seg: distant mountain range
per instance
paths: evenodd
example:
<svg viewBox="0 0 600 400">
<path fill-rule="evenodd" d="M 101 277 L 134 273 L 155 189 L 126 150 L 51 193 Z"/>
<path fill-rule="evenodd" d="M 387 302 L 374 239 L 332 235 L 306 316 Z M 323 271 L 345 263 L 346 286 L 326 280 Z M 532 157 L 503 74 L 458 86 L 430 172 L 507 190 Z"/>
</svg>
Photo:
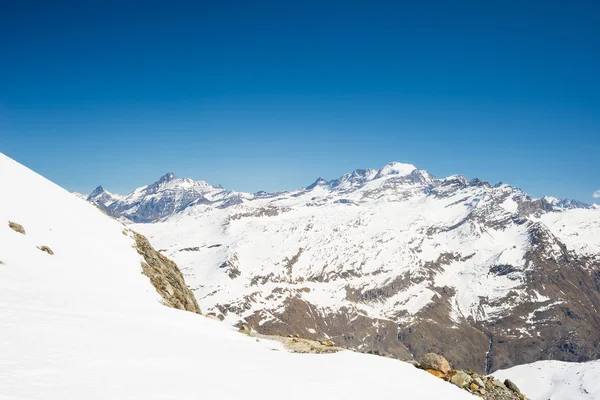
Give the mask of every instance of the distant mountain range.
<svg viewBox="0 0 600 400">
<path fill-rule="evenodd" d="M 226 190 L 220 186 L 214 186 L 202 181 L 196 181 L 189 178 L 176 178 L 173 173 L 168 173 L 152 184 L 138 188 L 126 195 L 116 194 L 107 191 L 100 185 L 89 195 L 73 193 L 98 205 L 113 216 L 125 218 L 133 222 L 155 222 L 178 213 L 189 207 L 200 204 L 224 208 L 262 198 L 270 198 L 282 195 L 288 192 L 264 192 L 248 193 Z M 437 179 L 425 171 L 418 170 L 413 165 L 393 162 L 380 169 L 359 169 L 330 181 L 320 178 L 310 185 L 299 191 L 310 191 L 319 187 L 328 189 L 332 193 L 344 194 L 359 189 L 370 181 L 378 181 L 387 176 L 395 176 L 398 182 L 423 185 L 427 187 L 434 188 L 454 180 L 464 186 L 491 186 L 487 183 L 475 178 L 469 182 L 463 175 L 456 175 L 443 179 Z M 569 199 L 561 199 L 547 196 L 536 201 L 538 207 L 546 211 L 553 211 L 577 208 L 590 209 L 596 206 Z M 498 183 L 495 187 L 503 186 Z M 528 201 L 532 201 L 526 194 Z M 521 190 L 515 189 L 521 194 Z"/>
<path fill-rule="evenodd" d="M 154 246 L 176 261 L 202 307 L 235 325 L 243 323 L 263 333 L 295 334 L 314 339 L 325 338 L 367 352 L 388 353 L 398 358 L 411 359 L 431 351 L 443 354 L 461 368 L 478 368 L 481 373 L 541 359 L 580 361 L 600 358 L 600 207 L 546 196 L 535 200 L 522 191 L 507 184 L 492 185 L 476 178 L 469 181 L 462 174 L 439 179 L 409 164 L 391 163 L 380 169 L 360 169 L 333 180 L 318 179 L 309 186 L 290 192 L 236 192 L 168 173 L 156 182 L 125 195 L 110 194 L 100 186 L 86 198 L 110 215 L 136 224 L 132 228 L 146 234 Z"/>
</svg>

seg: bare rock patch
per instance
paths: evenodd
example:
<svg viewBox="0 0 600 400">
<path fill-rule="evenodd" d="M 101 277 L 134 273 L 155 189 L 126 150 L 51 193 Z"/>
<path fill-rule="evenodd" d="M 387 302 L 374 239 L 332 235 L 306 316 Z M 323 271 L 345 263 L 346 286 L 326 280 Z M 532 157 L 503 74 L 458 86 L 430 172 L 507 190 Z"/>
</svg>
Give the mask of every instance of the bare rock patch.
<svg viewBox="0 0 600 400">
<path fill-rule="evenodd" d="M 9 221 L 9 227 L 14 230 L 14 231 L 25 235 L 26 234 L 25 230 L 23 226 L 15 222 Z"/>
</svg>

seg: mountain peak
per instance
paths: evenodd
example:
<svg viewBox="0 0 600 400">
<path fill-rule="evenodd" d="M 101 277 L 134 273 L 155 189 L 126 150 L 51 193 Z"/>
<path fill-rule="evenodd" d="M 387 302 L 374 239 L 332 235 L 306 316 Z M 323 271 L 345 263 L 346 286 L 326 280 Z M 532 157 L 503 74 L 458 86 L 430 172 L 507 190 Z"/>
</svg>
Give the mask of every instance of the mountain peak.
<svg viewBox="0 0 600 400">
<path fill-rule="evenodd" d="M 376 178 L 380 178 L 384 176 L 392 175 L 396 175 L 403 176 L 409 175 L 417 169 L 414 165 L 406 163 L 395 162 L 391 162 L 378 171 Z"/>
<path fill-rule="evenodd" d="M 105 192 L 104 187 L 103 189 L 102 185 L 99 185 L 90 193 L 89 198 L 94 198 L 100 195 Z"/>
<path fill-rule="evenodd" d="M 160 178 L 158 182 L 162 183 L 163 182 L 168 182 L 173 180 L 176 179 L 174 173 L 170 172 L 168 173 L 167 173 Z"/>
<path fill-rule="evenodd" d="M 320 176 L 317 180 L 310 185 L 305 188 L 307 190 L 311 190 L 318 186 L 323 186 L 328 184 L 328 181 L 321 177 Z"/>
</svg>

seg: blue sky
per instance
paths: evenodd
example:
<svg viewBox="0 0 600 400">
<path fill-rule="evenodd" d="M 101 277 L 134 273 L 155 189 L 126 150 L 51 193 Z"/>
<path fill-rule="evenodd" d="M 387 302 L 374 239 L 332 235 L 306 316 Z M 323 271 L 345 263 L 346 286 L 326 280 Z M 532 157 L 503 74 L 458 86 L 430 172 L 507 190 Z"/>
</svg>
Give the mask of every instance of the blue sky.
<svg viewBox="0 0 600 400">
<path fill-rule="evenodd" d="M 167 171 L 243 191 L 294 189 L 308 184 L 318 177 L 333 178 L 357 168 L 378 168 L 391 161 L 409 162 L 439 177 L 457 173 L 514 184 L 536 196 L 547 194 L 593 202 L 592 193 L 600 188 L 600 5 L 593 1 L 458 1 L 417 2 L 294 2 L 91 1 L 87 2 L 3 2 L 0 24 L 0 150 L 70 190 L 89 192 L 98 184 L 118 193 L 152 182 Z"/>
</svg>

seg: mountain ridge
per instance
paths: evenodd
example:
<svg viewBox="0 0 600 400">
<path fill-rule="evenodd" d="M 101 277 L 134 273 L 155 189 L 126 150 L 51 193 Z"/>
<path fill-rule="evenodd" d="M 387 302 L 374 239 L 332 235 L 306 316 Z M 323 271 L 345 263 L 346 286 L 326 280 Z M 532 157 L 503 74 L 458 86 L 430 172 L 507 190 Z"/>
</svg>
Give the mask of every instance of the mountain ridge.
<svg viewBox="0 0 600 400">
<path fill-rule="evenodd" d="M 286 193 L 296 193 L 303 190 L 308 191 L 321 187 L 338 192 L 349 192 L 359 189 L 370 182 L 391 176 L 407 183 L 419 183 L 435 187 L 453 182 L 465 186 L 492 186 L 476 177 L 469 181 L 462 175 L 454 175 L 444 178 L 436 178 L 424 170 L 420 170 L 411 164 L 391 162 L 380 169 L 358 169 L 331 180 L 320 177 L 311 184 L 303 188 L 281 192 L 267 192 L 261 191 L 253 193 L 239 192 L 224 189 L 220 186 L 215 186 L 201 180 L 197 181 L 189 178 L 176 178 L 173 172 L 166 173 L 152 184 L 140 187 L 125 195 L 109 193 L 100 185 L 88 196 L 87 200 L 97 204 L 114 217 L 122 217 L 135 222 L 154 222 L 173 215 L 187 207 L 200 203 L 207 204 L 221 202 L 220 206 L 226 207 L 259 197 L 277 196 Z M 595 206 L 571 199 L 558 199 L 547 195 L 539 199 L 530 199 L 539 202 L 539 207 L 551 210 L 556 209 L 591 208 Z M 149 197 L 163 192 L 164 200 L 145 201 L 144 197 Z M 516 191 L 522 191 L 514 186 Z M 494 186 L 504 185 L 499 183 Z"/>
</svg>

